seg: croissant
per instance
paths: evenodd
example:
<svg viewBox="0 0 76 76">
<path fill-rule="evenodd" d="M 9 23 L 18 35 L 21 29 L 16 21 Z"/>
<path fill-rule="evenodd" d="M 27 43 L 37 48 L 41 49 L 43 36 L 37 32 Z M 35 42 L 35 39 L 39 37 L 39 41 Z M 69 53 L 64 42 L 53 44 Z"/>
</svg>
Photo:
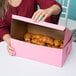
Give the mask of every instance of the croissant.
<svg viewBox="0 0 76 76">
<path fill-rule="evenodd" d="M 42 36 L 43 35 L 37 34 L 33 34 L 32 37 L 32 39 L 40 39 Z"/>
<path fill-rule="evenodd" d="M 52 38 L 48 36 L 38 34 L 26 33 L 24 36 L 24 40 L 27 42 L 39 45 L 51 47 L 56 48 L 63 48 L 63 40 L 57 40 Z"/>
<path fill-rule="evenodd" d="M 24 40 L 27 42 L 31 42 L 31 40 L 32 34 L 30 33 L 26 33 L 24 36 Z"/>
<path fill-rule="evenodd" d="M 54 46 L 59 47 L 61 43 L 60 40 L 54 40 Z"/>
<path fill-rule="evenodd" d="M 60 46 L 61 50 L 63 47 L 63 43 L 61 43 Z"/>
<path fill-rule="evenodd" d="M 50 44 L 52 46 L 54 43 L 52 38 L 47 36 L 42 36 L 39 40 L 39 41 Z"/>
<path fill-rule="evenodd" d="M 45 46 L 45 43 L 43 42 L 39 42 L 38 39 L 32 39 L 32 43 L 40 45 Z"/>
</svg>

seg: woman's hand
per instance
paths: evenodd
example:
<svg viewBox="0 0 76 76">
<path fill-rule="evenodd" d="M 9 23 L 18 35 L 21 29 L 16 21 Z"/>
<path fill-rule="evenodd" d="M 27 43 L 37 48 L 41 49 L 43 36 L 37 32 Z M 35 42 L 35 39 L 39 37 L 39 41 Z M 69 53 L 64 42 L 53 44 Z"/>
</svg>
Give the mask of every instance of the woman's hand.
<svg viewBox="0 0 76 76">
<path fill-rule="evenodd" d="M 14 50 L 11 46 L 11 36 L 9 34 L 5 34 L 3 37 L 3 39 L 7 44 L 8 53 L 12 56 L 16 55 L 15 54 Z"/>
<path fill-rule="evenodd" d="M 43 21 L 53 13 L 49 11 L 51 10 L 47 9 L 39 9 L 39 10 L 35 12 L 32 18 L 35 22 L 39 22 L 43 16 L 42 22 Z"/>
<path fill-rule="evenodd" d="M 54 5 L 49 8 L 45 9 L 40 9 L 33 14 L 32 18 L 35 22 L 39 22 L 43 16 L 42 22 L 43 21 L 48 17 L 52 15 L 58 15 L 59 14 L 61 10 L 59 6 L 58 5 Z"/>
</svg>

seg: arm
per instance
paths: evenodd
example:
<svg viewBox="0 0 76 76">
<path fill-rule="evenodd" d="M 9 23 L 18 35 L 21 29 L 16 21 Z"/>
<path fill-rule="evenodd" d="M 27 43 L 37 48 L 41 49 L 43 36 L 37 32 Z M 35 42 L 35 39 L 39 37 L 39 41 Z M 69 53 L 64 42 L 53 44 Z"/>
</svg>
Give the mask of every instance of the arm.
<svg viewBox="0 0 76 76">
<path fill-rule="evenodd" d="M 51 13 L 52 11 L 51 15 L 57 15 L 61 12 L 61 8 L 56 4 L 55 4 L 49 8 L 48 9 Z"/>
<path fill-rule="evenodd" d="M 5 34 L 9 34 L 9 29 L 7 25 L 6 26 L 4 22 L 1 18 L 0 21 L 0 41 L 3 41 L 3 37 Z"/>
<path fill-rule="evenodd" d="M 61 5 L 54 0 L 37 0 L 40 7 L 40 10 L 36 11 L 33 16 L 32 18 L 34 21 L 38 21 L 43 17 L 44 17 L 43 20 L 48 19 L 46 18 L 53 16 L 51 15 L 56 15 L 54 16 L 59 17 L 61 13 L 62 9 Z"/>
<path fill-rule="evenodd" d="M 4 36 L 3 34 L 3 39 L 6 43 L 10 45 L 11 38 L 10 34 L 5 34 Z"/>
<path fill-rule="evenodd" d="M 11 55 L 15 55 L 15 54 L 12 47 L 11 46 L 11 35 L 10 37 L 8 26 L 4 25 L 4 22 L 2 21 L 0 21 L 0 41 L 4 40 L 7 44 L 8 53 Z"/>
<path fill-rule="evenodd" d="M 12 46 L 11 48 L 11 39 L 10 32 L 11 22 L 11 18 L 12 14 L 11 16 L 12 12 L 10 11 L 4 16 L 6 17 L 2 20 L 0 17 L 0 41 L 3 41 L 4 40 L 7 44 L 8 53 L 11 55 L 15 55 L 15 51 L 14 53 Z M 14 10 L 13 9 L 13 11 L 14 11 Z"/>
<path fill-rule="evenodd" d="M 9 5 L 7 13 L 6 13 L 4 18 L 3 21 L 0 17 L 0 41 L 7 40 L 4 38 L 7 38 L 2 36 L 7 35 L 9 34 L 9 37 L 12 37 L 10 35 L 11 26 L 11 22 L 12 18 L 10 17 L 12 17 L 12 13 L 17 14 L 17 10 L 18 12 L 17 8 L 14 8 L 10 6 Z"/>
</svg>

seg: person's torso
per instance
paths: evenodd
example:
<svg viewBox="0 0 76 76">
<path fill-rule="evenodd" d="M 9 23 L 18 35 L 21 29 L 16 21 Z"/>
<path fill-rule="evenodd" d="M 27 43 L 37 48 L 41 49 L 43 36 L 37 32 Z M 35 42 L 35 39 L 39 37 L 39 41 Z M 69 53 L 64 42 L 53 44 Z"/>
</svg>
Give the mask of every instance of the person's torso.
<svg viewBox="0 0 76 76">
<path fill-rule="evenodd" d="M 36 0 L 22 0 L 21 4 L 17 7 L 10 7 L 8 10 L 8 11 L 5 16 L 5 22 L 9 27 L 11 24 L 12 16 L 13 14 L 25 17 L 31 18 L 34 13 L 37 9 L 37 4 Z"/>
</svg>

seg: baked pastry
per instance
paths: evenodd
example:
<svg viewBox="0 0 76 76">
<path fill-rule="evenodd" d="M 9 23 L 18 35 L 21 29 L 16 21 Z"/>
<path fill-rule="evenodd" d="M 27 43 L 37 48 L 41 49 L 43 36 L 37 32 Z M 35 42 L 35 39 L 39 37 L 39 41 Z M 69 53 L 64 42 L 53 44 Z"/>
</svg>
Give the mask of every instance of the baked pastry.
<svg viewBox="0 0 76 76">
<path fill-rule="evenodd" d="M 45 35 L 35 34 L 30 33 L 26 33 L 24 36 L 24 40 L 27 42 L 35 44 L 49 47 L 58 48 L 63 48 L 63 40 L 58 40 L 54 39 L 51 37 Z"/>
<path fill-rule="evenodd" d="M 42 36 L 39 40 L 40 41 L 51 45 L 51 47 L 54 43 L 53 39 L 50 37 L 46 36 Z"/>
<path fill-rule="evenodd" d="M 45 46 L 45 43 L 43 42 L 38 41 L 38 39 L 32 39 L 32 41 L 31 42 L 35 44 Z"/>
<path fill-rule="evenodd" d="M 61 43 L 60 40 L 54 40 L 54 46 L 59 47 Z"/>
<path fill-rule="evenodd" d="M 27 42 L 31 42 L 32 34 L 30 33 L 26 33 L 24 36 L 24 40 Z"/>
</svg>

